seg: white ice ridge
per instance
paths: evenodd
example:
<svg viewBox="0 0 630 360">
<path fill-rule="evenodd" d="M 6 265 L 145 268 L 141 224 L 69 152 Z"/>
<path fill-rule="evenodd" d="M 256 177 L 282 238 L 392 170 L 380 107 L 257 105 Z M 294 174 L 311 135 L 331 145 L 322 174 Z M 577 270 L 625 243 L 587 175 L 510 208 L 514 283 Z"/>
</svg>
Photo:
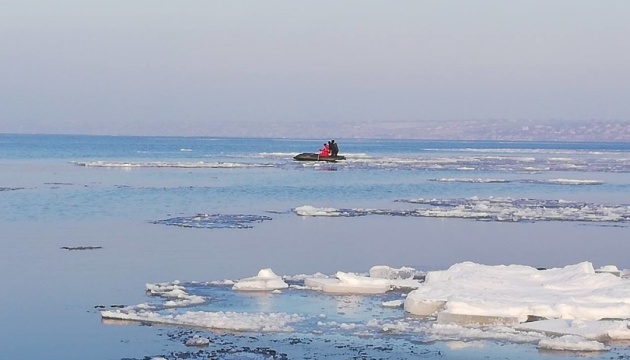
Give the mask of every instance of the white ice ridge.
<svg viewBox="0 0 630 360">
<path fill-rule="evenodd" d="M 297 314 L 275 313 L 252 313 L 220 312 L 191 311 L 180 314 L 169 314 L 163 315 L 156 312 L 148 311 L 125 309 L 119 309 L 110 311 L 100 311 L 103 319 L 125 320 L 174 325 L 189 326 L 235 331 L 274 332 L 290 332 L 295 330 L 289 324 L 298 322 L 305 319 Z"/>
<path fill-rule="evenodd" d="M 314 207 L 309 205 L 303 205 L 292 210 L 297 214 L 301 216 L 331 216 L 329 217 L 343 216 L 343 211 L 339 209 L 331 208 Z"/>
<path fill-rule="evenodd" d="M 600 180 L 572 179 L 561 179 L 535 180 L 529 179 L 511 180 L 503 179 L 481 178 L 437 178 L 433 179 L 429 179 L 429 181 L 448 183 L 486 183 L 490 184 L 497 183 L 526 183 L 541 184 L 564 185 L 602 185 L 604 182 Z"/>
<path fill-rule="evenodd" d="M 553 336 L 564 335 L 578 336 L 585 339 L 595 340 L 600 339 L 630 340 L 630 330 L 628 327 L 629 322 L 624 320 L 593 321 L 564 319 L 553 319 L 551 320 L 545 320 L 520 324 L 515 326 L 515 330 L 526 331 L 533 331 L 542 333 Z"/>
<path fill-rule="evenodd" d="M 397 269 L 386 266 L 375 266 L 370 269 L 370 277 L 340 271 L 336 273 L 335 278 L 325 278 L 317 277 L 304 279 L 304 285 L 310 288 L 316 289 L 320 289 L 324 292 L 332 293 L 359 294 L 379 294 L 387 292 L 395 288 L 405 288 L 414 289 L 420 286 L 420 281 L 414 279 L 415 269 L 407 267 Z"/>
<path fill-rule="evenodd" d="M 567 185 L 599 185 L 603 184 L 603 181 L 597 180 L 591 180 L 569 179 L 563 179 L 559 178 L 561 179 L 551 179 L 547 180 L 549 183 Z"/>
<path fill-rule="evenodd" d="M 354 217 L 358 216 L 377 215 L 421 217 L 464 218 L 482 220 L 514 222 L 525 221 L 572 221 L 595 222 L 625 222 L 630 221 L 630 205 L 620 205 L 589 203 L 561 200 L 554 200 L 519 198 L 487 198 L 472 197 L 468 198 L 440 199 L 425 199 L 397 200 L 397 202 L 404 202 L 419 205 L 417 209 L 341 209 L 326 207 L 316 207 L 307 205 L 294 208 L 293 211 L 300 216 Z"/>
<path fill-rule="evenodd" d="M 569 158 L 547 157 L 545 153 L 538 156 L 530 156 L 514 151 L 512 155 L 505 156 L 499 155 L 471 154 L 464 156 L 432 155 L 424 156 L 399 154 L 395 155 L 365 155 L 343 153 L 347 159 L 341 163 L 354 167 L 363 168 L 412 169 L 416 170 L 439 169 L 461 171 L 478 170 L 511 172 L 536 171 L 578 171 L 601 172 L 623 172 L 628 171 L 630 164 L 624 153 L 618 153 L 622 158 L 603 158 L 599 156 L 585 158 L 581 155 Z M 481 149 L 476 149 L 471 152 L 485 152 Z M 513 152 L 509 149 L 504 152 Z"/>
<path fill-rule="evenodd" d="M 185 287 L 180 285 L 180 281 L 174 281 L 170 283 L 163 283 L 153 284 L 147 283 L 146 286 L 147 291 L 150 295 L 157 296 L 167 299 L 164 303 L 164 306 L 169 308 L 182 307 L 202 304 L 206 301 L 203 297 L 195 295 L 188 294 Z"/>
<path fill-rule="evenodd" d="M 122 168 L 249 168 L 272 167 L 276 167 L 278 164 L 252 163 L 218 162 L 206 162 L 202 161 L 190 162 L 127 162 L 105 161 L 91 161 L 89 162 L 73 162 L 75 165 L 87 167 L 99 167 Z"/>
<path fill-rule="evenodd" d="M 510 181 L 511 180 L 502 179 L 480 178 L 436 178 L 434 179 L 429 179 L 429 181 L 440 182 L 444 182 L 448 183 L 452 182 L 463 183 L 509 183 Z"/>
<path fill-rule="evenodd" d="M 261 269 L 257 276 L 248 278 L 241 279 L 232 286 L 233 290 L 250 291 L 270 291 L 288 288 L 288 284 L 282 280 L 282 278 L 274 273 L 270 268 L 265 269 Z"/>
<path fill-rule="evenodd" d="M 542 349 L 564 351 L 605 351 L 609 348 L 601 342 L 586 340 L 582 337 L 570 335 L 565 335 L 560 337 L 543 339 L 538 343 L 538 348 Z"/>
<path fill-rule="evenodd" d="M 630 319 L 630 281 L 609 273 L 597 273 L 590 262 L 585 262 L 560 268 L 541 270 L 528 266 L 514 265 L 487 266 L 469 262 L 452 265 L 448 270 L 428 272 L 424 283 L 406 297 L 404 307 L 407 312 L 421 316 L 437 315 L 438 322 L 447 322 L 465 323 L 469 322 L 519 324 L 533 317 L 552 319 L 598 320 L 607 318 L 622 319 Z"/>
</svg>

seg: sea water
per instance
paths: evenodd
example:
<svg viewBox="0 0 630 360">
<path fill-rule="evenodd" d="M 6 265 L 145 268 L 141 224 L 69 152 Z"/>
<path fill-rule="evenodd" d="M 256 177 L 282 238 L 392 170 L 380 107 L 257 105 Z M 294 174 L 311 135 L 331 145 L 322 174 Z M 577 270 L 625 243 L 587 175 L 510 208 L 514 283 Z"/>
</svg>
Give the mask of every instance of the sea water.
<svg viewBox="0 0 630 360">
<path fill-rule="evenodd" d="M 191 285 L 191 290 L 214 300 L 200 310 L 277 311 L 325 316 L 324 325 L 306 321 L 292 333 L 213 332 L 201 329 L 143 324 L 111 325 L 101 321 L 100 309 L 153 301 L 144 291 L 145 284 L 179 280 L 192 283 L 254 276 L 260 269 L 271 268 L 280 275 L 368 271 L 372 265 L 410 266 L 420 271 L 443 269 L 457 262 L 472 261 L 487 264 L 521 264 L 539 267 L 558 267 L 584 261 L 630 269 L 627 207 L 630 202 L 630 143 L 604 143 L 482 142 L 336 139 L 347 160 L 335 162 L 296 162 L 291 157 L 302 152 L 316 152 L 326 140 L 225 138 L 19 135 L 0 134 L 0 273 L 2 277 L 0 344 L 4 358 L 114 359 L 155 357 L 240 358 L 380 358 L 567 358 L 584 354 L 539 352 L 533 344 L 514 344 L 494 340 L 425 342 L 418 333 L 390 335 L 325 324 L 364 323 L 373 318 L 407 318 L 402 309 L 383 309 L 379 304 L 403 295 L 394 292 L 383 297 L 329 296 L 319 293 L 290 290 L 280 295 L 235 293 L 225 286 Z M 470 218 L 484 208 L 491 212 L 496 205 L 491 199 L 507 199 L 509 217 Z M 194 334 L 213 338 L 213 345 L 196 351 L 182 344 Z M 548 211 L 543 218 L 527 218 L 527 200 Z M 614 344 L 612 352 L 589 354 L 594 357 L 629 356 L 625 346 Z M 324 210 L 325 216 L 299 216 L 295 210 L 303 206 Z M 602 209 L 577 220 L 571 215 L 585 209 Z M 443 203 L 447 206 L 426 205 L 421 202 Z M 428 206 L 425 213 L 409 213 Z"/>
</svg>

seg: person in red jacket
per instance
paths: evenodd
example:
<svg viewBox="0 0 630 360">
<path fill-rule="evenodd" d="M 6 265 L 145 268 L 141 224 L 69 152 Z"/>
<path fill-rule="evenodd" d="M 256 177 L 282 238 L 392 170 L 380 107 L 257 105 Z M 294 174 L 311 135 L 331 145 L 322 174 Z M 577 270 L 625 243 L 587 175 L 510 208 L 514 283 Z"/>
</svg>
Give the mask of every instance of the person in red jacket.
<svg viewBox="0 0 630 360">
<path fill-rule="evenodd" d="M 324 143 L 323 148 L 319 150 L 319 156 L 322 157 L 328 157 L 330 153 L 330 150 L 328 144 Z"/>
</svg>

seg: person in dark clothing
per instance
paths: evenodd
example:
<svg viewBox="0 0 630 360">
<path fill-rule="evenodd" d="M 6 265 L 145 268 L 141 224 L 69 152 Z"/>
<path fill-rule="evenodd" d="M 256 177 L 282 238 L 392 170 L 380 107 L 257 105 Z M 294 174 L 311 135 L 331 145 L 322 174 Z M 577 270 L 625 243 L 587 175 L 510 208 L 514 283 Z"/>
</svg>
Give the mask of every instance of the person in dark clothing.
<svg viewBox="0 0 630 360">
<path fill-rule="evenodd" d="M 330 145 L 329 146 L 331 152 L 331 156 L 338 156 L 339 149 L 337 144 L 334 139 L 329 142 Z"/>
</svg>

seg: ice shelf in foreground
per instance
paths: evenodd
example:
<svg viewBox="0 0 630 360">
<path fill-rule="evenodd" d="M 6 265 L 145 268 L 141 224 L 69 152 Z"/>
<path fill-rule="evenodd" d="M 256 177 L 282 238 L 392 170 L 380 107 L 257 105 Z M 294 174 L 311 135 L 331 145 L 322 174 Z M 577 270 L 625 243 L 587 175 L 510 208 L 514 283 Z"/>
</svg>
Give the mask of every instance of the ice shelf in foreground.
<svg viewBox="0 0 630 360">
<path fill-rule="evenodd" d="M 621 320 L 594 321 L 563 319 L 555 319 L 551 320 L 545 320 L 520 324 L 514 328 L 522 331 L 534 331 L 556 336 L 561 335 L 566 335 L 577 336 L 591 340 L 609 339 L 624 340 L 630 340 L 630 330 L 628 327 L 629 322 Z"/>
<path fill-rule="evenodd" d="M 257 276 L 243 279 L 240 280 L 233 285 L 233 290 L 248 291 L 270 291 L 288 288 L 288 284 L 282 280 L 282 278 L 274 273 L 270 268 L 260 270 Z"/>
<path fill-rule="evenodd" d="M 468 322 L 513 324 L 527 321 L 528 318 L 598 320 L 606 318 L 625 319 L 630 318 L 630 281 L 608 273 L 597 273 L 590 262 L 585 262 L 560 268 L 541 270 L 528 266 L 514 265 L 487 266 L 469 262 L 452 265 L 448 270 L 429 272 L 424 283 L 417 289 L 411 292 L 405 300 L 404 309 L 409 313 L 426 316 L 437 315 L 439 322 L 470 323 Z"/>
<path fill-rule="evenodd" d="M 565 335 L 560 337 L 543 339 L 538 343 L 538 348 L 547 350 L 570 351 L 578 351 L 582 352 L 587 351 L 605 351 L 609 348 L 604 344 L 597 341 L 586 340 L 578 336 L 570 335 Z"/>
<path fill-rule="evenodd" d="M 188 326 L 236 331 L 273 332 L 290 332 L 294 330 L 289 324 L 301 321 L 305 318 L 296 314 L 276 313 L 248 313 L 192 311 L 181 314 L 162 314 L 155 312 L 130 309 L 119 309 L 110 311 L 101 311 L 102 319 L 126 320 L 153 323 Z"/>
</svg>

